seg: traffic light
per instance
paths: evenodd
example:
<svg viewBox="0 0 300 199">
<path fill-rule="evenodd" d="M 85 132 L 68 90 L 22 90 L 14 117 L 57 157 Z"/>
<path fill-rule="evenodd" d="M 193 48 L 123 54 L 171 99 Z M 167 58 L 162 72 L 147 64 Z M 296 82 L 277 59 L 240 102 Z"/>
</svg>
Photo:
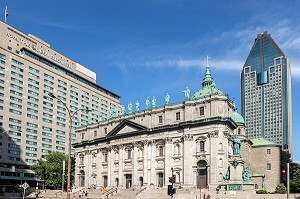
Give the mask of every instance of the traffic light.
<svg viewBox="0 0 300 199">
<path fill-rule="evenodd" d="M 168 185 L 168 190 L 167 194 L 170 196 L 172 196 L 176 193 L 176 189 L 172 187 L 174 186 L 172 185 Z"/>
<path fill-rule="evenodd" d="M 71 158 L 71 172 L 74 173 L 75 172 L 76 164 L 76 158 L 72 157 L 74 158 Z"/>
<path fill-rule="evenodd" d="M 174 175 L 171 177 L 169 177 L 169 182 L 173 184 L 173 182 L 174 184 L 176 180 L 176 176 Z"/>
</svg>

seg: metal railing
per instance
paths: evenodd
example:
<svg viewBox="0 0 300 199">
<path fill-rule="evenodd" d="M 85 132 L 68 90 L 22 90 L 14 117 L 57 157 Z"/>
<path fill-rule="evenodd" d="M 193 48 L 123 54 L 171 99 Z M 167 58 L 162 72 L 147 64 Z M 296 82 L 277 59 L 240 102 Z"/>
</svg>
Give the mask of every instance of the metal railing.
<svg viewBox="0 0 300 199">
<path fill-rule="evenodd" d="M 114 188 L 109 189 L 107 192 L 103 193 L 106 197 L 106 199 L 110 198 L 109 197 L 109 196 L 113 196 L 114 192 L 117 193 L 118 189 L 117 187 L 112 187 Z"/>
<path fill-rule="evenodd" d="M 143 188 L 139 191 L 136 193 L 136 196 L 148 188 L 146 187 Z"/>
</svg>

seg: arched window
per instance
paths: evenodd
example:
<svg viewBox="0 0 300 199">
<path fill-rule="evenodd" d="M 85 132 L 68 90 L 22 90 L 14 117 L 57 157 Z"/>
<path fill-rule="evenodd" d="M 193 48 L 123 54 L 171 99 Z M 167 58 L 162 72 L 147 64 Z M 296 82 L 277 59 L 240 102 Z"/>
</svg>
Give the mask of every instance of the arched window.
<svg viewBox="0 0 300 199">
<path fill-rule="evenodd" d="M 117 152 L 115 152 L 115 160 L 118 161 L 119 159 L 119 153 Z"/>
<path fill-rule="evenodd" d="M 218 181 L 221 182 L 222 182 L 223 178 L 223 174 L 221 173 L 219 173 L 219 176 Z"/>
<path fill-rule="evenodd" d="M 221 158 L 219 158 L 219 164 L 218 162 L 219 166 L 219 167 L 223 167 L 223 159 Z"/>
<path fill-rule="evenodd" d="M 223 149 L 223 144 L 221 143 L 219 143 L 218 150 L 222 151 Z"/>
<path fill-rule="evenodd" d="M 180 145 L 178 142 L 176 145 L 175 143 L 174 150 L 174 154 L 176 155 L 180 155 Z"/>
<path fill-rule="evenodd" d="M 200 141 L 200 152 L 204 152 L 205 150 L 205 142 L 204 141 Z"/>
</svg>

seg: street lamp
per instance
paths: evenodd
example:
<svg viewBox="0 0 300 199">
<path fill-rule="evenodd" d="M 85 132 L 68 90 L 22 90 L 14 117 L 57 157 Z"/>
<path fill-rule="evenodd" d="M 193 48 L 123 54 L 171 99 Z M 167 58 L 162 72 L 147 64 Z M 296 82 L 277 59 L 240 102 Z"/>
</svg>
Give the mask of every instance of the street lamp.
<svg viewBox="0 0 300 199">
<path fill-rule="evenodd" d="M 72 122 L 73 122 L 72 119 L 75 114 L 79 111 L 85 111 L 90 112 L 91 110 L 83 108 L 82 109 L 78 109 L 74 112 L 72 114 L 71 112 L 67 106 L 62 100 L 57 97 L 52 93 L 48 93 L 49 96 L 55 99 L 56 99 L 62 103 L 68 112 L 69 118 L 69 138 L 68 159 L 67 180 L 67 199 L 70 199 L 70 195 L 71 173 L 71 144 L 72 138 L 71 140 Z"/>
</svg>

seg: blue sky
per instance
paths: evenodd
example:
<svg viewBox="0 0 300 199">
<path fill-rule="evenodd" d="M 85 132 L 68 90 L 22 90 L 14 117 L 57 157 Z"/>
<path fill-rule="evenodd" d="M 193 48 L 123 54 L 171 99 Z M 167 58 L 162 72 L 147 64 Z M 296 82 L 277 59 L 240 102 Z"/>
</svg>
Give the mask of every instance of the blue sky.
<svg viewBox="0 0 300 199">
<path fill-rule="evenodd" d="M 238 108 L 240 97 L 240 72 L 257 34 L 267 30 L 285 54 L 290 59 L 292 71 L 293 119 L 293 159 L 300 163 L 300 148 L 298 143 L 300 139 L 299 107 L 300 91 L 300 60 L 299 52 L 300 42 L 300 1 L 294 0 L 285 1 L 263 0 L 228 1 L 208 0 L 106 0 L 82 1 L 76 0 L 46 1 L 34 0 L 26 1 L 0 0 L 0 9 L 4 11 L 7 4 L 9 15 L 7 23 L 26 33 L 31 33 L 49 43 L 52 48 L 97 73 L 97 83 L 102 86 L 121 96 L 121 103 L 127 107 L 129 101 L 135 102 L 139 101 L 143 109 L 147 97 L 156 96 L 158 106 L 163 104 L 166 93 L 170 94 L 172 103 L 184 100 L 183 90 L 188 86 L 192 94 L 201 88 L 201 83 L 205 73 L 205 55 L 212 57 L 210 62 L 211 72 L 218 88 L 227 93 L 231 99 L 235 98 Z"/>
</svg>

